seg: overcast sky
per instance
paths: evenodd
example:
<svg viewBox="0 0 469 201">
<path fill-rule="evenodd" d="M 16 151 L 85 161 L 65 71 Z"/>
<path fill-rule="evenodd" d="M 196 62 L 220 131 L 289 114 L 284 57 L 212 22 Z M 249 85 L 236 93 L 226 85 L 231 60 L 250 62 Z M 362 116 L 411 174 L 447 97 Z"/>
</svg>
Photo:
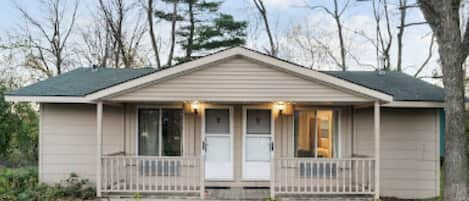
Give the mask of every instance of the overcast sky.
<svg viewBox="0 0 469 201">
<path fill-rule="evenodd" d="M 304 0 L 264 0 L 266 4 L 273 29 L 279 41 L 288 41 L 285 33 L 293 26 L 297 25 L 306 27 L 313 30 L 323 30 L 331 33 L 327 42 L 336 43 L 337 38 L 332 34 L 335 30 L 335 26 L 333 20 L 323 12 L 317 10 L 313 11 L 303 8 Z M 431 37 L 430 30 L 426 25 L 412 27 L 406 30 L 404 41 L 404 71 L 410 74 L 414 73 L 416 68 L 422 64 L 428 54 L 428 48 Z M 255 8 L 250 0 L 226 0 L 222 6 L 222 10 L 227 13 L 234 15 L 236 19 L 249 21 L 250 25 L 250 35 L 247 46 L 253 48 L 262 50 L 267 44 L 265 33 L 260 25 L 258 29 L 253 29 L 253 25 L 259 23 Z M 354 1 L 343 16 L 344 28 L 350 32 L 363 32 L 373 37 L 375 26 L 372 12 L 371 3 L 363 2 L 358 3 Z M 22 21 L 14 5 L 15 3 L 24 7 L 34 15 L 41 16 L 39 5 L 36 0 L 0 0 L 0 31 L 5 32 L 14 29 Z M 373 46 L 357 36 L 350 36 L 354 41 L 350 42 L 353 54 L 363 63 L 376 63 L 376 58 Z M 80 23 L 85 23 L 89 18 L 91 8 L 95 8 L 97 0 L 80 0 Z M 424 69 L 424 75 L 431 75 L 433 71 L 438 70 L 436 46 L 435 44 L 434 52 L 434 56 L 428 68 Z M 418 9 L 414 9 L 409 12 L 408 22 L 418 22 L 423 20 L 421 13 Z M 391 14 L 393 17 L 393 32 L 397 32 L 397 23 L 398 11 L 395 6 L 391 5 Z M 327 6 L 331 6 L 332 0 L 309 0 L 312 2 Z M 301 57 L 295 57 L 295 51 L 292 52 L 289 59 L 302 63 Z M 354 70 L 371 70 L 360 66 L 351 64 L 350 68 Z M 396 48 L 394 43 L 392 49 L 392 61 L 395 63 Z M 321 69 L 328 70 L 335 69 L 335 66 L 326 66 Z M 164 39 L 165 33 L 160 33 Z"/>
</svg>

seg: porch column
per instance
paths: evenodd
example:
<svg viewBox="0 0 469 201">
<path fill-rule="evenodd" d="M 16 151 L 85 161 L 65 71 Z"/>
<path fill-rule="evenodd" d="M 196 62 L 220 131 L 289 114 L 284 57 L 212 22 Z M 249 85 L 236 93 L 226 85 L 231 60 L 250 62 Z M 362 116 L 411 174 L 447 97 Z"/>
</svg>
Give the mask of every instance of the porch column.
<svg viewBox="0 0 469 201">
<path fill-rule="evenodd" d="M 103 131 L 102 126 L 103 120 L 102 122 L 103 104 L 100 100 L 96 105 L 97 123 L 97 130 L 96 132 L 97 142 L 96 167 L 96 191 L 97 197 L 101 197 L 102 193 L 101 192 L 101 166 L 102 146 L 102 137 Z"/>
<path fill-rule="evenodd" d="M 375 162 L 375 199 L 379 199 L 380 191 L 380 105 L 379 101 L 375 101 L 374 106 L 374 126 L 375 152 L 375 156 L 374 154 Z"/>
</svg>

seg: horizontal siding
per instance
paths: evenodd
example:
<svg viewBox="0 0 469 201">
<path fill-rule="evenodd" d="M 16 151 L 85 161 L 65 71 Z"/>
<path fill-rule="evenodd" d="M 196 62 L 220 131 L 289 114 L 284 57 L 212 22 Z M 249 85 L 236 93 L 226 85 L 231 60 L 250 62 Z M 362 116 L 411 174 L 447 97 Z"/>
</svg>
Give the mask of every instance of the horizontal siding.
<svg viewBox="0 0 469 201">
<path fill-rule="evenodd" d="M 95 181 L 96 161 L 96 106 L 87 104 L 41 104 L 41 141 L 40 172 L 42 182 L 51 183 L 56 183 L 68 177 L 72 173 L 77 173 L 80 177 Z M 121 108 L 105 106 L 103 113 L 103 153 L 113 153 L 122 150 L 123 129 L 122 110 Z"/>
<path fill-rule="evenodd" d="M 252 62 L 245 59 L 238 58 L 225 61 L 225 62 L 206 67 L 200 70 L 196 71 L 170 79 L 114 97 L 113 100 L 128 101 L 182 101 L 189 100 L 212 101 L 273 101 L 277 100 L 315 102 L 321 102 L 342 101 L 344 102 L 365 101 L 365 98 L 333 88 L 317 82 L 313 82 L 288 73 L 277 70 L 271 67 Z"/>
<path fill-rule="evenodd" d="M 381 119 L 381 196 L 391 196 L 403 198 L 426 198 L 438 196 L 439 190 L 439 171 L 438 167 L 439 163 L 438 152 L 438 117 L 435 110 L 427 109 L 383 109 Z M 364 155 L 373 155 L 374 151 L 373 114 L 371 109 L 354 110 L 354 153 Z"/>
</svg>

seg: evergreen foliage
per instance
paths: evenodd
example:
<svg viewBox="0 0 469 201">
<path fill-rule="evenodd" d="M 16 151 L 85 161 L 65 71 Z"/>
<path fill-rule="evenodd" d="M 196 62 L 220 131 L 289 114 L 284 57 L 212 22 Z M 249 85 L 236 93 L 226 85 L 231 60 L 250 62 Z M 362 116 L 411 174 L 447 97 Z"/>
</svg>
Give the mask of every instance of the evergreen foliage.
<svg viewBox="0 0 469 201">
<path fill-rule="evenodd" d="M 5 101 L 4 94 L 8 89 L 4 84 L 0 83 L 0 165 L 29 165 L 36 164 L 38 155 L 37 153 L 38 149 L 38 114 L 31 104 L 27 103 L 17 103 L 13 104 Z"/>
<path fill-rule="evenodd" d="M 183 62 L 188 61 L 214 51 L 229 47 L 244 45 L 246 41 L 246 29 L 248 25 L 246 21 L 238 21 L 234 19 L 232 15 L 226 14 L 219 11 L 222 1 L 189 0 L 183 0 L 181 3 L 184 10 L 182 15 L 184 18 L 181 26 L 176 33 L 179 38 L 178 42 L 186 53 L 185 57 L 179 57 L 175 59 L 179 62 Z"/>
</svg>

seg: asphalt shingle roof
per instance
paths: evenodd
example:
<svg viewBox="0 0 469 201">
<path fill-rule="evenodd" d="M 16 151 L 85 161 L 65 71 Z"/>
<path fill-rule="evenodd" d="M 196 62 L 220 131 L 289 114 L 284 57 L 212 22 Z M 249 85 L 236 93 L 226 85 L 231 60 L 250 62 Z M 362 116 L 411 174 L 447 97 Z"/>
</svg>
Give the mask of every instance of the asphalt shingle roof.
<svg viewBox="0 0 469 201">
<path fill-rule="evenodd" d="M 80 68 L 16 90 L 6 94 L 12 96 L 58 96 L 79 97 L 84 96 L 103 89 L 158 71 L 159 70 L 154 68 L 124 69 L 100 68 L 96 69 L 88 68 Z M 421 80 L 415 78 L 403 73 L 395 72 L 391 72 L 379 73 L 375 71 L 320 71 L 322 72 L 353 83 L 385 93 L 393 96 L 395 101 L 431 101 L 440 102 L 444 101 L 444 92 L 442 88 Z"/>
<path fill-rule="evenodd" d="M 394 101 L 422 101 L 443 102 L 445 96 L 443 88 L 437 86 L 403 73 L 395 72 L 360 71 L 321 71 L 321 72 L 346 80 L 359 85 L 385 93 L 393 96 Z"/>
<path fill-rule="evenodd" d="M 95 69 L 89 68 L 79 68 L 68 72 L 36 83 L 16 90 L 8 93 L 6 95 L 17 96 L 63 96 L 78 97 L 87 95 L 92 93 L 124 82 L 133 79 L 155 72 L 158 69 L 152 68 L 128 69 L 122 69 L 100 68 Z"/>
</svg>

